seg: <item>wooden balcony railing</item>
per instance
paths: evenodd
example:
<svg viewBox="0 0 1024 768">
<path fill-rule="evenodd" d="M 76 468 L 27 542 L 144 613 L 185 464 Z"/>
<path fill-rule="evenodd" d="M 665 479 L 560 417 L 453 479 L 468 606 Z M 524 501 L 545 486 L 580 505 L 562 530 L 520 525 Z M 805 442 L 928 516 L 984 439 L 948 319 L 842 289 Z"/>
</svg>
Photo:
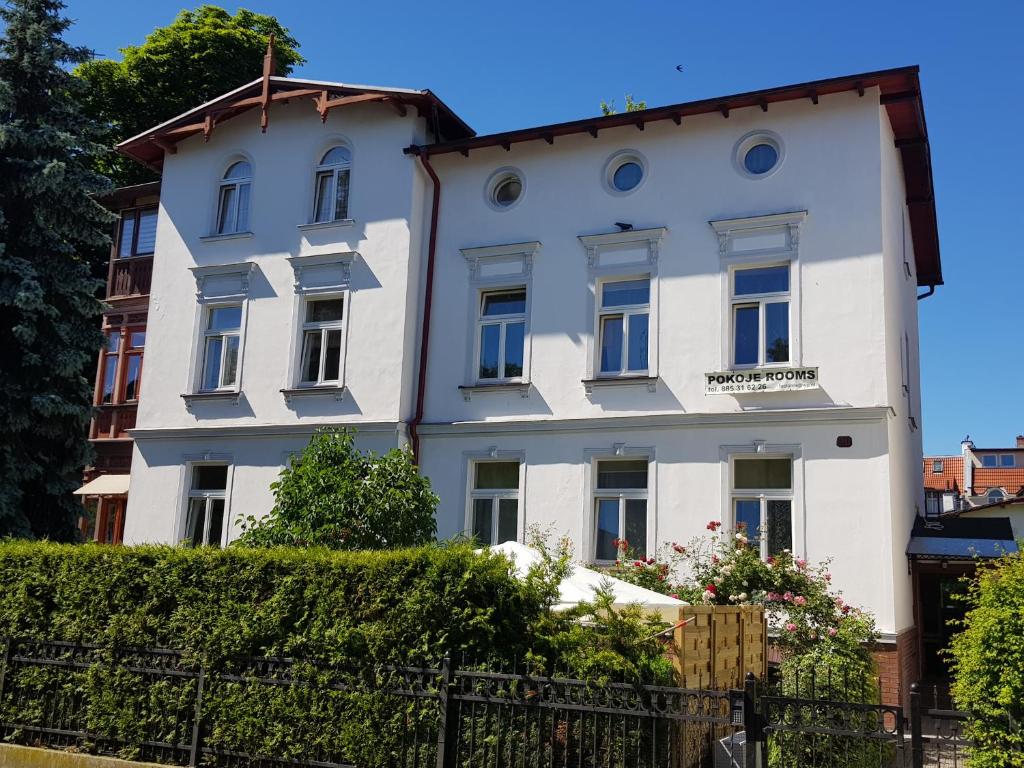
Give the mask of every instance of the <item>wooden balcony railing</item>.
<svg viewBox="0 0 1024 768">
<path fill-rule="evenodd" d="M 142 295 L 149 295 L 150 289 L 153 261 L 152 256 L 146 256 L 114 260 L 111 267 L 108 288 L 108 298 Z"/>
<path fill-rule="evenodd" d="M 137 412 L 137 404 L 131 402 L 130 404 L 108 405 L 101 406 L 98 412 L 93 418 L 90 431 L 90 439 L 103 439 L 128 438 L 127 431 L 135 427 Z"/>
</svg>

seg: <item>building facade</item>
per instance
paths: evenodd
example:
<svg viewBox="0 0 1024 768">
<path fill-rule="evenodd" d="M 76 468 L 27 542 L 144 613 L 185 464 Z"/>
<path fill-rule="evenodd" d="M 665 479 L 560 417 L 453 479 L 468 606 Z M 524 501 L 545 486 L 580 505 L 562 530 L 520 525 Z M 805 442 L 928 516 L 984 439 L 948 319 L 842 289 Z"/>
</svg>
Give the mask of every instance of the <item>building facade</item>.
<svg viewBox="0 0 1024 768">
<path fill-rule="evenodd" d="M 439 536 L 470 532 L 487 542 L 524 539 L 533 525 L 570 535 L 580 559 L 599 563 L 614 558 L 612 539 L 624 538 L 644 553 L 701 534 L 710 519 L 757 528 L 765 555 L 784 547 L 813 560 L 831 558 L 834 580 L 850 600 L 874 611 L 896 669 L 914 663 L 914 620 L 905 546 L 924 500 L 917 472 L 921 462 L 917 311 L 918 287 L 941 284 L 926 130 L 916 69 L 911 67 L 477 138 L 432 93 L 273 78 L 257 81 L 123 143 L 120 151 L 162 169 L 163 181 L 148 340 L 152 357 L 136 426 L 126 541 L 227 542 L 244 516 L 266 514 L 273 502 L 268 485 L 319 424 L 356 426 L 360 447 L 378 450 L 411 443 L 440 497 Z"/>
</svg>

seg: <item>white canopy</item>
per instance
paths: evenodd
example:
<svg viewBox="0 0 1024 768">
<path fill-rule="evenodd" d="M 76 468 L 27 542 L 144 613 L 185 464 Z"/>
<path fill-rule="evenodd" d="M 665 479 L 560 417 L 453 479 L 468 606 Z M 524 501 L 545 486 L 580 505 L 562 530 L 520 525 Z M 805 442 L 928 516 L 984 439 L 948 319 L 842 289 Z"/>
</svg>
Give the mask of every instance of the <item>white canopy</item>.
<svg viewBox="0 0 1024 768">
<path fill-rule="evenodd" d="M 73 492 L 74 495 L 93 496 L 124 495 L 128 493 L 130 476 L 125 474 L 108 474 L 98 476 Z"/>
<path fill-rule="evenodd" d="M 560 599 L 554 610 L 558 611 L 573 608 L 581 601 L 593 600 L 595 591 L 603 581 L 609 582 L 614 596 L 614 606 L 619 609 L 632 604 L 638 604 L 648 611 L 659 614 L 666 621 L 673 623 L 679 621 L 679 608 L 688 605 L 686 602 L 621 580 L 574 563 L 570 573 L 559 586 Z M 513 541 L 490 547 L 491 551 L 502 553 L 514 562 L 516 576 L 525 579 L 530 567 L 541 560 L 540 552 L 532 548 Z"/>
</svg>

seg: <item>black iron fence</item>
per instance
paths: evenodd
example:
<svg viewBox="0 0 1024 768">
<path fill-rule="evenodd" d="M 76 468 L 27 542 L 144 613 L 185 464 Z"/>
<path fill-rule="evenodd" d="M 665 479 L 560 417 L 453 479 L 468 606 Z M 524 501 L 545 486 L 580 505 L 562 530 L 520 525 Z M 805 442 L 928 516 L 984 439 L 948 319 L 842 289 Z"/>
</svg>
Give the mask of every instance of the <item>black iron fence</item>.
<svg viewBox="0 0 1024 768">
<path fill-rule="evenodd" d="M 147 648 L 112 648 L 81 643 L 5 640 L 0 647 L 0 740 L 57 748 L 67 748 L 177 765 L 242 766 L 456 768 L 777 768 L 831 766 L 854 768 L 961 768 L 973 747 L 962 731 L 968 714 L 944 708 L 915 689 L 907 714 L 898 706 L 867 703 L 862 683 L 816 676 L 764 685 L 749 675 L 743 691 L 704 690 L 614 682 L 598 684 L 566 677 L 540 676 L 455 665 L 448 658 L 434 666 L 372 666 L 346 668 L 287 658 L 243 658 L 206 668 L 179 651 Z"/>
</svg>

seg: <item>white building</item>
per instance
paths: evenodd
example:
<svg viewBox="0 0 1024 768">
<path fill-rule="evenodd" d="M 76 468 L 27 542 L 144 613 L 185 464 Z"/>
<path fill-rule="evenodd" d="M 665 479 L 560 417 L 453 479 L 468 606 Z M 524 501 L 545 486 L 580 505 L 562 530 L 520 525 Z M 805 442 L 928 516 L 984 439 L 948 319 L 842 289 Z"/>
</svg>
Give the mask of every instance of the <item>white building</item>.
<svg viewBox="0 0 1024 768">
<path fill-rule="evenodd" d="M 439 535 L 470 531 L 495 542 L 518 538 L 535 522 L 571 535 L 583 560 L 610 558 L 612 538 L 623 536 L 647 551 L 701 534 L 710 519 L 764 526 L 763 550 L 786 547 L 813 560 L 832 558 L 834 579 L 850 600 L 874 611 L 898 667 L 913 664 L 913 610 L 905 549 L 916 513 L 922 506 L 916 290 L 941 283 L 927 136 L 916 68 L 910 67 L 484 137 L 472 134 L 432 93 L 271 78 L 263 97 L 259 80 L 120 145 L 123 152 L 163 169 L 163 183 L 150 311 L 145 396 L 140 402 L 125 541 L 228 541 L 241 516 L 265 514 L 273 504 L 269 485 L 318 424 L 356 425 L 362 447 L 380 450 L 412 441 L 440 498 Z M 261 109 L 271 124 L 263 134 L 252 109 Z"/>
</svg>

